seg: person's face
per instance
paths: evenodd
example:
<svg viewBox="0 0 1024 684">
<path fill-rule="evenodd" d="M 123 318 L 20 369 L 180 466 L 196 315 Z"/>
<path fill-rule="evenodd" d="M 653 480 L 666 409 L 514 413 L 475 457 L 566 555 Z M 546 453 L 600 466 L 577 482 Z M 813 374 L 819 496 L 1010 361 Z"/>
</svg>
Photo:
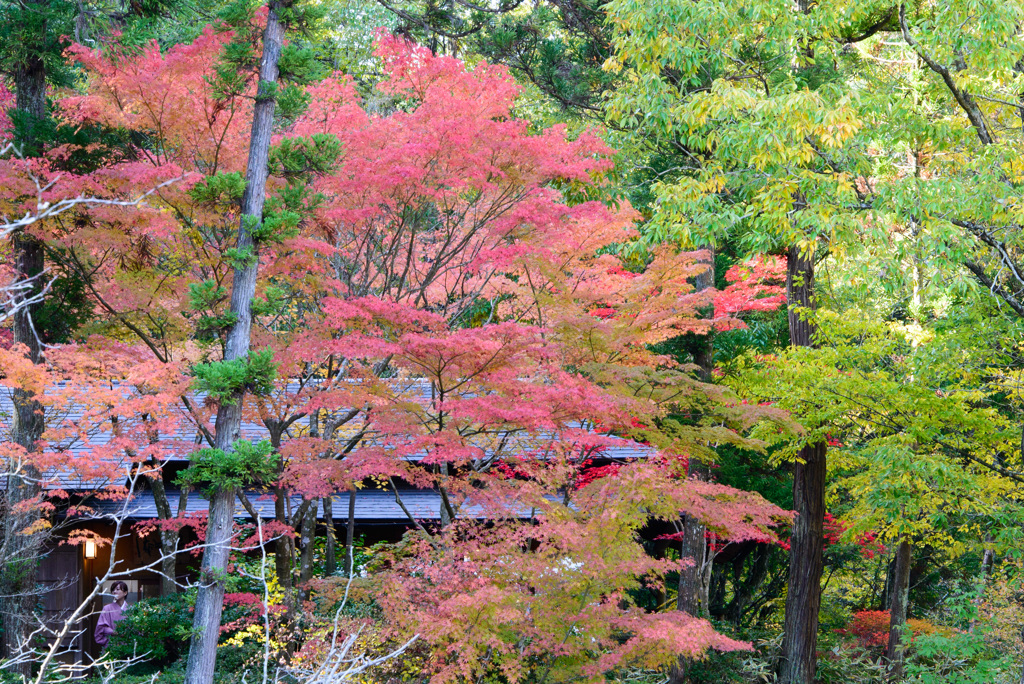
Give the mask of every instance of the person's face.
<svg viewBox="0 0 1024 684">
<path fill-rule="evenodd" d="M 127 592 L 122 586 L 118 585 L 112 589 L 112 593 L 116 601 L 120 602 L 124 600 L 127 596 Z"/>
</svg>

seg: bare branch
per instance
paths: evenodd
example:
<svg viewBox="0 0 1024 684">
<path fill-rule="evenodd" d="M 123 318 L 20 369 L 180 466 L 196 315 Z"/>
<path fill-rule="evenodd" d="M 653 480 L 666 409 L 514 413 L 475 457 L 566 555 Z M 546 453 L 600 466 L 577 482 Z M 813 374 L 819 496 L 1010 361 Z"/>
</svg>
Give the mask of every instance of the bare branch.
<svg viewBox="0 0 1024 684">
<path fill-rule="evenodd" d="M 36 286 L 42 281 L 44 276 L 48 273 L 48 269 L 33 276 L 18 280 L 5 286 L 0 287 L 0 324 L 23 309 L 30 308 L 42 303 L 57 278 L 53 277 L 40 287 Z M 29 324 L 33 325 L 30 317 Z"/>
</svg>

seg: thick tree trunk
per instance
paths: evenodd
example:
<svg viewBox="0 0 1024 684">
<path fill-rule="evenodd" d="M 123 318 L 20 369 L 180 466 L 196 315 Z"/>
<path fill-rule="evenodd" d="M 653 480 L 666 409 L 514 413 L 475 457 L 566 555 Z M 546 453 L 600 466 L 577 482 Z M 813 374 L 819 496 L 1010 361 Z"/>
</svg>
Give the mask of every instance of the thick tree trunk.
<svg viewBox="0 0 1024 684">
<path fill-rule="evenodd" d="M 677 609 L 695 616 L 707 617 L 707 602 L 710 573 L 706 528 L 698 519 L 684 515 L 682 520 L 684 532 L 681 550 L 682 558 L 693 558 L 694 564 L 680 570 L 678 588 Z M 710 333 L 700 338 L 693 352 L 694 362 L 699 366 L 698 375 L 703 382 L 711 383 L 714 366 L 714 350 L 713 337 Z M 694 278 L 695 292 L 701 292 L 713 289 L 715 277 L 713 250 L 708 250 L 708 257 L 702 261 L 708 268 Z M 708 480 L 711 474 L 708 465 L 692 458 L 688 464 L 688 475 L 699 480 Z"/>
<path fill-rule="evenodd" d="M 808 316 L 816 307 L 814 291 L 815 286 L 814 253 L 803 252 L 797 245 L 789 248 L 787 263 L 787 280 L 786 284 L 790 341 L 793 346 L 802 347 L 814 346 L 813 338 L 816 331 L 814 323 Z"/>
<path fill-rule="evenodd" d="M 692 559 L 693 565 L 683 568 L 679 574 L 677 601 L 677 610 L 699 617 L 707 617 L 707 587 L 704 581 L 706 574 L 703 569 L 709 561 L 705 526 L 697 519 L 689 516 L 683 516 L 683 535 L 681 549 L 681 557 Z M 691 467 L 691 477 L 694 472 Z"/>
<path fill-rule="evenodd" d="M 705 526 L 695 517 L 683 515 L 681 521 L 683 529 L 683 537 L 681 543 L 681 558 L 692 558 L 693 564 L 680 569 L 677 587 L 677 610 L 699 617 L 707 617 L 711 564 Z M 714 366 L 714 349 L 713 336 L 709 333 L 699 339 L 693 351 L 694 362 L 698 367 L 698 376 L 704 382 L 711 383 Z M 715 280 L 714 251 L 708 249 L 708 258 L 701 261 L 709 267 L 694 278 L 694 291 L 701 292 L 713 288 Z M 687 466 L 688 476 L 701 480 L 709 480 L 710 470 L 707 465 L 692 457 Z M 683 657 L 669 672 L 670 684 L 679 684 L 686 680 L 687 660 Z"/>
<path fill-rule="evenodd" d="M 208 530 L 193 621 L 193 636 L 185 673 L 185 684 L 211 684 L 213 680 L 218 636 L 225 588 L 224 580 L 233 532 L 233 518 L 236 492 L 230 488 L 222 488 L 216 492 L 210 503 Z M 278 78 L 278 65 L 284 40 L 284 28 L 278 17 L 279 4 L 275 2 L 270 4 L 263 36 L 263 51 L 259 72 L 259 84 L 254 111 L 237 247 L 243 250 L 256 248 L 250 231 L 252 224 L 262 222 L 275 103 L 272 93 Z M 252 321 L 251 306 L 257 283 L 258 258 L 253 258 L 235 267 L 230 310 L 236 320 L 227 336 L 224 359 L 229 361 L 246 358 L 249 352 Z M 239 388 L 228 401 L 220 402 L 215 423 L 215 448 L 229 452 L 234 442 L 240 438 L 244 388 Z"/>
<path fill-rule="evenodd" d="M 706 527 L 696 518 L 684 515 L 682 520 L 684 529 L 681 552 L 683 558 L 693 558 L 694 565 L 681 569 L 679 578 L 677 608 L 694 616 L 706 617 L 709 573 L 707 553 Z M 699 367 L 698 375 L 703 382 L 711 383 L 714 364 L 714 353 L 713 338 L 710 333 L 700 338 L 693 354 L 695 364 Z M 708 257 L 701 262 L 707 264 L 707 269 L 694 278 L 695 292 L 702 292 L 713 288 L 715 276 L 713 250 L 708 250 Z M 705 481 L 711 477 L 708 466 L 696 459 L 691 459 L 688 464 L 688 476 Z"/>
<path fill-rule="evenodd" d="M 794 466 L 794 506 L 797 516 L 793 525 L 790 551 L 789 584 L 786 602 L 782 656 L 779 681 L 783 684 L 813 684 L 816 670 L 816 650 L 821 591 L 825 486 L 827 463 L 827 444 L 821 443 L 807 445 L 801 450 Z M 792 246 L 788 256 L 787 293 L 791 344 L 795 346 L 814 346 L 815 325 L 806 315 L 815 308 L 813 253 L 801 252 L 798 246 Z"/>
<path fill-rule="evenodd" d="M 213 680 L 217 643 L 223 605 L 224 583 L 233 529 L 235 490 L 223 487 L 215 492 L 210 502 L 206 543 L 210 545 L 204 550 L 193 620 L 193 635 L 186 667 L 185 681 L 189 684 L 210 684 Z"/>
<path fill-rule="evenodd" d="M 893 575 L 893 588 L 889 605 L 890 615 L 889 639 L 886 651 L 887 671 L 888 682 L 897 682 L 903 680 L 906 645 L 903 640 L 904 630 L 907 620 L 907 615 L 912 546 L 908 539 L 904 536 L 897 547 Z"/>
<path fill-rule="evenodd" d="M 824 493 L 826 469 L 826 444 L 818 443 L 803 448 L 794 467 L 794 505 L 797 515 L 793 528 L 790 543 L 789 583 L 786 604 L 784 629 L 782 681 L 794 684 L 813 684 L 815 678 L 818 617 L 820 608 L 823 541 Z"/>
<path fill-rule="evenodd" d="M 7 475 L 3 533 L 3 564 L 0 568 L 0 585 L 4 654 L 10 657 L 20 649 L 28 633 L 28 618 L 37 603 L 36 580 L 39 560 L 45 535 L 40 532 L 29 534 L 23 533 L 38 520 L 38 508 L 33 506 L 27 510 L 15 512 L 16 508 L 40 495 L 39 472 L 29 464 Z M 35 121 L 46 117 L 46 73 L 44 61 L 36 56 L 29 56 L 15 66 L 16 109 Z M 14 390 L 11 440 L 29 452 L 33 452 L 44 431 L 45 423 L 43 406 L 29 392 Z M 44 245 L 33 236 L 18 232 L 12 239 L 12 257 L 19 280 L 33 280 L 36 286 L 18 297 L 24 301 L 38 292 L 39 278 L 44 268 Z M 28 357 L 36 364 L 42 363 L 42 350 L 32 316 L 35 307 L 27 306 L 16 308 L 13 320 L 13 342 L 26 346 Z M 35 140 L 21 138 L 17 143 L 32 145 Z M 20 673 L 29 675 L 27 663 Z M 29 1 L 29 6 L 40 4 Z"/>
<path fill-rule="evenodd" d="M 46 69 L 42 58 L 36 55 L 29 55 L 16 66 L 14 74 L 15 94 L 15 108 L 19 111 L 29 115 L 35 120 L 40 120 L 46 118 Z M 30 0 L 24 4 L 31 6 L 41 5 Z"/>
</svg>

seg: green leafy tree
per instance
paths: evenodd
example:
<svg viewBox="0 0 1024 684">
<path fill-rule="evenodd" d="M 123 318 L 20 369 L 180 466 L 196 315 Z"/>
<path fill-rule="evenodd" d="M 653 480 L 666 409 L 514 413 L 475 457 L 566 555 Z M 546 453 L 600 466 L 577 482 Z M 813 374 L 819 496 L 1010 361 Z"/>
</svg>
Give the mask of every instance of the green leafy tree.
<svg viewBox="0 0 1024 684">
<path fill-rule="evenodd" d="M 963 365 L 962 341 L 956 331 L 928 330 L 916 323 L 880 322 L 851 310 L 841 316 L 821 311 L 818 349 L 795 348 L 736 378 L 751 395 L 791 410 L 801 421 L 806 431 L 795 438 L 782 437 L 784 448 L 778 453 L 794 452 L 807 442 L 830 440 L 843 446 L 833 451 L 834 487 L 837 497 L 848 505 L 846 534 L 852 539 L 870 532 L 894 549 L 889 608 L 891 619 L 887 656 L 890 679 L 903 677 L 909 579 L 915 547 L 926 546 L 955 558 L 987 548 L 1012 549 L 1017 543 L 1021 514 L 1018 484 L 1000 472 L 1001 464 L 1019 460 L 1019 428 L 1003 408 L 998 386 L 980 381 L 972 365 Z"/>
<path fill-rule="evenodd" d="M 624 85 L 610 95 L 609 111 L 616 124 L 646 140 L 658 140 L 685 151 L 687 162 L 652 188 L 655 205 L 648 231 L 652 240 L 706 245 L 728 240 L 749 251 L 788 251 L 790 267 L 791 338 L 794 344 L 811 344 L 815 332 L 794 309 L 814 309 L 817 297 L 814 269 L 824 254 L 854 255 L 864 242 L 889 243 L 900 254 L 900 266 L 923 289 L 929 287 L 924 272 L 942 263 L 943 288 L 954 282 L 965 289 L 979 282 L 1019 317 L 1018 210 L 1018 135 L 1020 72 L 1019 2 L 900 3 L 885 1 L 823 3 L 754 1 L 737 6 L 707 1 L 657 3 L 617 0 L 606 5 L 615 48 L 606 68 L 621 74 Z M 791 585 L 782 680 L 808 682 L 814 678 L 814 636 L 819 593 L 820 524 L 794 542 L 794 577 L 809 577 L 805 587 Z M 820 517 L 825 478 L 823 446 L 817 445 L 796 460 L 795 504 L 806 522 Z"/>
</svg>

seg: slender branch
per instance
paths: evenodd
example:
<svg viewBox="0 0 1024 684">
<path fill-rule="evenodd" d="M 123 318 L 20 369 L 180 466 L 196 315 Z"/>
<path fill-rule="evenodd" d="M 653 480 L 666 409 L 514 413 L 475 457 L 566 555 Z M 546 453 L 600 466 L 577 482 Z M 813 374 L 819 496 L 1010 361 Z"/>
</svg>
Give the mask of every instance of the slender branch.
<svg viewBox="0 0 1024 684">
<path fill-rule="evenodd" d="M 27 168 L 26 173 L 36 187 L 36 212 L 28 211 L 19 219 L 0 218 L 0 238 L 44 220 L 54 217 L 80 206 L 92 207 L 101 206 L 136 207 L 142 205 L 150 196 L 167 187 L 184 179 L 184 175 L 166 180 L 133 199 L 123 200 L 104 199 L 79 195 L 73 198 L 62 199 L 52 203 L 44 199 L 44 194 L 50 191 L 59 180 L 60 175 L 45 183 Z M 11 154 L 22 160 L 21 152 L 12 142 L 0 148 L 0 156 Z"/>
<path fill-rule="evenodd" d="M 906 3 L 900 3 L 899 22 L 904 39 L 908 44 L 933 72 L 939 75 L 974 127 L 980 141 L 986 145 L 992 144 L 994 141 L 982 111 L 970 93 L 957 86 L 948 68 L 935 61 L 911 35 L 906 19 Z"/>
<path fill-rule="evenodd" d="M 244 491 L 240 489 L 237 494 L 237 498 L 247 512 L 258 525 L 261 518 L 259 513 L 255 508 Z M 262 541 L 262 534 L 260 538 Z"/>
<path fill-rule="evenodd" d="M 402 500 L 392 477 L 389 476 L 388 480 L 394 494 L 396 502 L 414 526 L 420 531 L 429 536 L 429 533 L 423 526 L 411 513 Z"/>
<path fill-rule="evenodd" d="M 976 278 L 980 283 L 1001 299 L 1015 311 L 1019 316 L 1024 317 L 1024 303 L 1010 291 L 990 277 L 979 264 L 972 262 L 965 262 L 965 266 Z"/>
</svg>

